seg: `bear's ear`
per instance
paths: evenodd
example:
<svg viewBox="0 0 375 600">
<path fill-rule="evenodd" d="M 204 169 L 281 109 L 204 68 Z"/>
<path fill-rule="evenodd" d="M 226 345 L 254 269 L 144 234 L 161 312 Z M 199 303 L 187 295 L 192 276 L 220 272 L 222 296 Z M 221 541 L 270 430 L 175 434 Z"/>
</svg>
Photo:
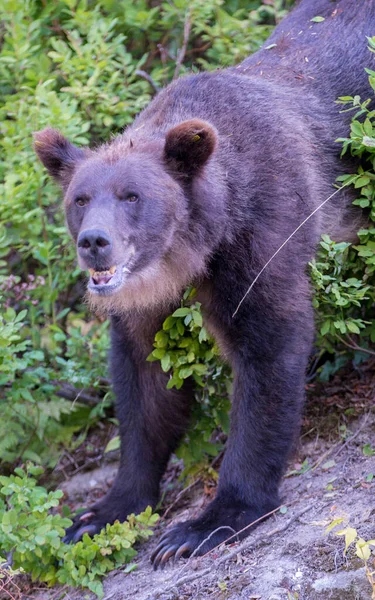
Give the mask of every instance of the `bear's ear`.
<svg viewBox="0 0 375 600">
<path fill-rule="evenodd" d="M 34 146 L 36 153 L 43 164 L 47 169 L 49 174 L 64 188 L 68 186 L 77 163 L 85 158 L 85 152 L 72 144 L 57 130 L 51 128 L 47 128 L 34 134 Z"/>
<path fill-rule="evenodd" d="M 167 132 L 164 150 L 164 158 L 180 175 L 192 176 L 196 174 L 206 163 L 212 154 L 217 144 L 217 134 L 213 126 L 206 122 L 197 119 L 193 119 L 181 123 L 171 129 Z"/>
</svg>

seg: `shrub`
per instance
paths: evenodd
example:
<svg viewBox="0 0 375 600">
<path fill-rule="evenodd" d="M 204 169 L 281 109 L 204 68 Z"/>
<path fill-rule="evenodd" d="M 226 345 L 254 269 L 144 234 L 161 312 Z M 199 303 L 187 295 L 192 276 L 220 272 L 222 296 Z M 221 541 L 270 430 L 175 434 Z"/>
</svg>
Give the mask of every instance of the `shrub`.
<svg viewBox="0 0 375 600">
<path fill-rule="evenodd" d="M 358 195 L 354 204 L 366 210 L 369 218 L 368 227 L 358 232 L 359 244 L 336 243 L 327 236 L 322 237 L 317 258 L 311 263 L 312 279 L 315 290 L 314 302 L 319 328 L 318 347 L 333 353 L 345 351 L 346 356 L 352 357 L 357 362 L 375 355 L 371 345 L 375 343 L 375 321 L 373 315 L 375 299 L 375 111 L 370 108 L 371 99 L 362 100 L 358 97 L 341 97 L 338 102 L 354 112 L 349 137 L 337 140 L 343 143 L 343 154 L 348 153 L 360 159 L 357 173 L 344 175 L 338 178 L 338 184 L 345 185 L 352 183 Z M 368 69 L 370 86 L 375 92 L 375 71 Z M 369 50 L 375 53 L 375 37 L 369 40 Z M 338 360 L 338 366 L 343 362 Z"/>
<path fill-rule="evenodd" d="M 11 477 L 0 476 L 0 560 L 10 557 L 13 568 L 30 574 L 33 581 L 38 580 L 53 585 L 57 583 L 86 588 L 92 591 L 100 598 L 104 596 L 101 580 L 107 572 L 127 564 L 126 573 L 136 565 L 129 565 L 138 552 L 133 548 L 135 542 L 147 539 L 152 533 L 150 527 L 154 526 L 158 519 L 158 515 L 153 515 L 150 507 L 138 516 L 130 515 L 125 523 L 114 522 L 92 538 L 85 534 L 83 540 L 74 545 L 65 545 L 62 540 L 66 529 L 73 521 L 57 513 L 52 514 L 50 509 L 56 509 L 63 494 L 60 490 L 50 492 L 38 485 L 35 478 L 41 475 L 43 469 L 29 464 L 25 469 L 17 468 Z"/>
</svg>

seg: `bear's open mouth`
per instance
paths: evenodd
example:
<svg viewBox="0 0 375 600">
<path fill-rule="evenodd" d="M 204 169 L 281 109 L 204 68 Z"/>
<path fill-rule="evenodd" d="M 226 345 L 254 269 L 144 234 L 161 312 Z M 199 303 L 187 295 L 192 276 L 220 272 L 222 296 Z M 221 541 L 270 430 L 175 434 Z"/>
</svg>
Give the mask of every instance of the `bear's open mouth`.
<svg viewBox="0 0 375 600">
<path fill-rule="evenodd" d="M 94 285 L 100 285 L 109 283 L 113 276 L 116 272 L 117 267 L 114 265 L 107 270 L 105 271 L 95 271 L 95 269 L 89 269 L 89 272 Z"/>
<path fill-rule="evenodd" d="M 124 283 L 127 276 L 130 272 L 129 268 L 125 265 L 113 265 L 108 270 L 98 271 L 92 268 L 88 269 L 90 276 L 88 284 L 88 290 L 92 293 L 103 295 L 106 295 L 110 294 L 117 289 Z"/>
</svg>

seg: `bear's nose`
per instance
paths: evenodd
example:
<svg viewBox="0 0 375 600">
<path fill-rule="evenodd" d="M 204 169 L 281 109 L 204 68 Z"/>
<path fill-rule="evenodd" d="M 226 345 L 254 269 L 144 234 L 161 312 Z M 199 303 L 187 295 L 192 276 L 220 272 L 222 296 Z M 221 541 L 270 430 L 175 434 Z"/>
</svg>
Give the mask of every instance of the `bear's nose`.
<svg viewBox="0 0 375 600">
<path fill-rule="evenodd" d="M 77 243 L 79 255 L 85 257 L 91 256 L 93 257 L 98 255 L 102 257 L 109 255 L 112 247 L 112 242 L 110 237 L 104 230 L 96 229 L 83 230 L 79 235 Z"/>
</svg>

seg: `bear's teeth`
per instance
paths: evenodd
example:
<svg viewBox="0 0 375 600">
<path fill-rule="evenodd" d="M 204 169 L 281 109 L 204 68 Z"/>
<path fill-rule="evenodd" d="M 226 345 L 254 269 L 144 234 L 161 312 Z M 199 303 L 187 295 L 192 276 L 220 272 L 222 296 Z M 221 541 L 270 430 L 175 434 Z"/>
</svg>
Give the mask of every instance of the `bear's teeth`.
<svg viewBox="0 0 375 600">
<path fill-rule="evenodd" d="M 116 267 L 114 264 L 109 270 L 101 271 L 97 271 L 94 269 L 90 268 L 88 269 L 91 276 L 92 277 L 97 277 L 109 275 L 113 275 L 116 271 Z"/>
</svg>

